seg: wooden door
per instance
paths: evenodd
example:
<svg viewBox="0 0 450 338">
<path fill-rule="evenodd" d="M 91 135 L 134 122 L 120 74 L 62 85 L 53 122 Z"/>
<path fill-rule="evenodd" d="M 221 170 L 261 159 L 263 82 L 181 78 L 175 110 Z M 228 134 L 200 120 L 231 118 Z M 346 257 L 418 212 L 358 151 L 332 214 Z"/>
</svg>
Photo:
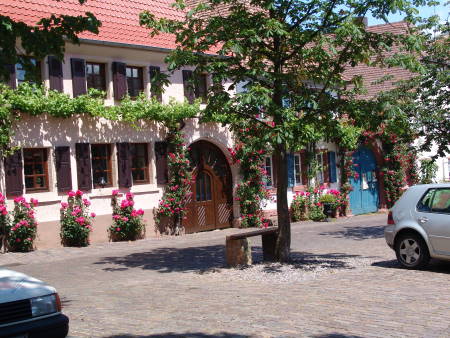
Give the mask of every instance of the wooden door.
<svg viewBox="0 0 450 338">
<path fill-rule="evenodd" d="M 231 226 L 232 216 L 232 201 L 231 172 L 225 157 L 218 148 L 208 142 L 200 141 L 191 145 L 191 163 L 193 167 L 193 174 L 195 177 L 195 181 L 191 186 L 192 194 L 187 204 L 187 212 L 186 217 L 183 221 L 186 233 L 190 233 L 229 227 Z"/>
</svg>

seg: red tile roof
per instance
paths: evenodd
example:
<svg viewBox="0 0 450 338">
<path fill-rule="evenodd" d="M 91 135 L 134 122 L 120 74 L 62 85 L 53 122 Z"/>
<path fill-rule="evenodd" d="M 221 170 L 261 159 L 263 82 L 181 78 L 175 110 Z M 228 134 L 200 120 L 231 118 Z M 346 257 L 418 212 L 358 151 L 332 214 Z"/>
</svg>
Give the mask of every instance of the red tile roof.
<svg viewBox="0 0 450 338">
<path fill-rule="evenodd" d="M 362 75 L 364 86 L 368 93 L 360 96 L 363 98 L 370 98 L 381 92 L 394 88 L 397 81 L 407 79 L 413 76 L 411 73 L 403 68 L 395 67 L 388 68 L 372 67 L 362 64 L 356 66 L 347 68 L 344 74 L 344 79 L 350 79 L 356 75 Z M 368 31 L 376 33 L 384 33 L 388 32 L 396 34 L 405 34 L 408 28 L 406 22 L 397 22 L 395 23 L 381 24 L 367 27 Z M 394 53 L 398 52 L 398 48 L 394 46 L 391 51 L 385 54 L 386 57 L 392 56 Z M 393 78 L 380 83 L 374 83 L 388 75 Z"/>
<path fill-rule="evenodd" d="M 184 16 L 182 12 L 178 11 L 170 6 L 174 1 L 172 0 L 88 0 L 84 5 L 80 5 L 78 0 L 65 0 L 61 1 L 51 0 L 0 0 L 0 14 L 8 16 L 17 21 L 19 20 L 31 25 L 35 25 L 41 18 L 50 16 L 51 14 L 82 15 L 86 12 L 91 12 L 102 22 L 102 26 L 98 35 L 90 33 L 84 33 L 80 35 L 81 38 L 94 40 L 138 45 L 172 49 L 176 47 L 174 36 L 167 34 L 158 35 L 153 38 L 149 36 L 149 30 L 144 28 L 139 25 L 139 13 L 145 10 L 149 10 L 158 17 L 183 20 Z"/>
</svg>

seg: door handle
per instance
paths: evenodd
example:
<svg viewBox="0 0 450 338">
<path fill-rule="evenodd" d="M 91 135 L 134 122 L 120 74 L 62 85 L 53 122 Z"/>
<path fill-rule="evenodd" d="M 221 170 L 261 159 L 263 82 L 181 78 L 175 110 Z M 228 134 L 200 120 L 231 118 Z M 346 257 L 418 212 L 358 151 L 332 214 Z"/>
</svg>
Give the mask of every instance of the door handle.
<svg viewBox="0 0 450 338">
<path fill-rule="evenodd" d="M 429 219 L 426 217 L 419 217 L 419 219 L 418 219 L 421 224 L 423 224 L 427 222 L 428 222 Z"/>
</svg>

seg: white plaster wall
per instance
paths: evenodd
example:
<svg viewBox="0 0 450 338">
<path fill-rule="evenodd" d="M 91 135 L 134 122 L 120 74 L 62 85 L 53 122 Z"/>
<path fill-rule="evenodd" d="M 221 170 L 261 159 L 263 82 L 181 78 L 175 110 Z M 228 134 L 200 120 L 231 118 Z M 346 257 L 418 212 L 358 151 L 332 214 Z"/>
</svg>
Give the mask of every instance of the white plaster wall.
<svg viewBox="0 0 450 338">
<path fill-rule="evenodd" d="M 131 192 L 135 193 L 136 208 L 150 209 L 156 207 L 162 194 L 163 187 L 156 185 L 156 175 L 153 150 L 155 141 L 163 140 L 165 136 L 164 130 L 156 123 L 142 123 L 136 128 L 128 124 L 87 116 L 81 116 L 70 118 L 57 118 L 45 115 L 35 116 L 24 115 L 14 129 L 13 146 L 28 147 L 44 147 L 49 149 L 49 173 L 50 191 L 28 194 L 24 194 L 26 198 L 37 198 L 41 204 L 37 209 L 37 220 L 41 222 L 59 220 L 60 201 L 66 200 L 65 194 L 58 194 L 56 186 L 56 177 L 55 166 L 52 149 L 57 146 L 71 146 L 71 168 L 73 189 L 77 189 L 77 183 L 75 149 L 75 143 L 81 142 L 96 143 L 112 143 L 113 181 L 113 186 L 101 189 L 94 189 L 87 194 L 92 203 L 91 210 L 99 215 L 112 213 L 110 202 L 112 190 L 118 188 L 117 175 L 117 157 L 115 143 L 120 142 L 149 143 L 150 184 L 136 185 L 130 188 Z M 184 131 L 187 143 L 189 144 L 201 139 L 207 140 L 217 145 L 224 153 L 226 157 L 230 160 L 227 148 L 232 146 L 231 134 L 229 130 L 216 124 L 199 124 L 196 119 L 190 119 L 186 124 Z M 233 185 L 237 184 L 238 167 L 232 165 Z M 235 206 L 234 210 L 236 218 L 238 211 Z M 9 209 L 13 203 L 9 200 Z"/>
</svg>

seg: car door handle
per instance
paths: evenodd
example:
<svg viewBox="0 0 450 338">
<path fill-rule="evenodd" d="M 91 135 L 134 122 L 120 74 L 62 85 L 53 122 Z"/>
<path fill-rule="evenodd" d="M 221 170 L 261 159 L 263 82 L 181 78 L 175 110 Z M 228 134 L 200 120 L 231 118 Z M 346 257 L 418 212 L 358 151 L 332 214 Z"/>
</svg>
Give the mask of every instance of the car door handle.
<svg viewBox="0 0 450 338">
<path fill-rule="evenodd" d="M 418 219 L 420 223 L 424 224 L 424 223 L 428 222 L 429 219 L 426 217 L 419 217 L 419 219 Z"/>
</svg>

